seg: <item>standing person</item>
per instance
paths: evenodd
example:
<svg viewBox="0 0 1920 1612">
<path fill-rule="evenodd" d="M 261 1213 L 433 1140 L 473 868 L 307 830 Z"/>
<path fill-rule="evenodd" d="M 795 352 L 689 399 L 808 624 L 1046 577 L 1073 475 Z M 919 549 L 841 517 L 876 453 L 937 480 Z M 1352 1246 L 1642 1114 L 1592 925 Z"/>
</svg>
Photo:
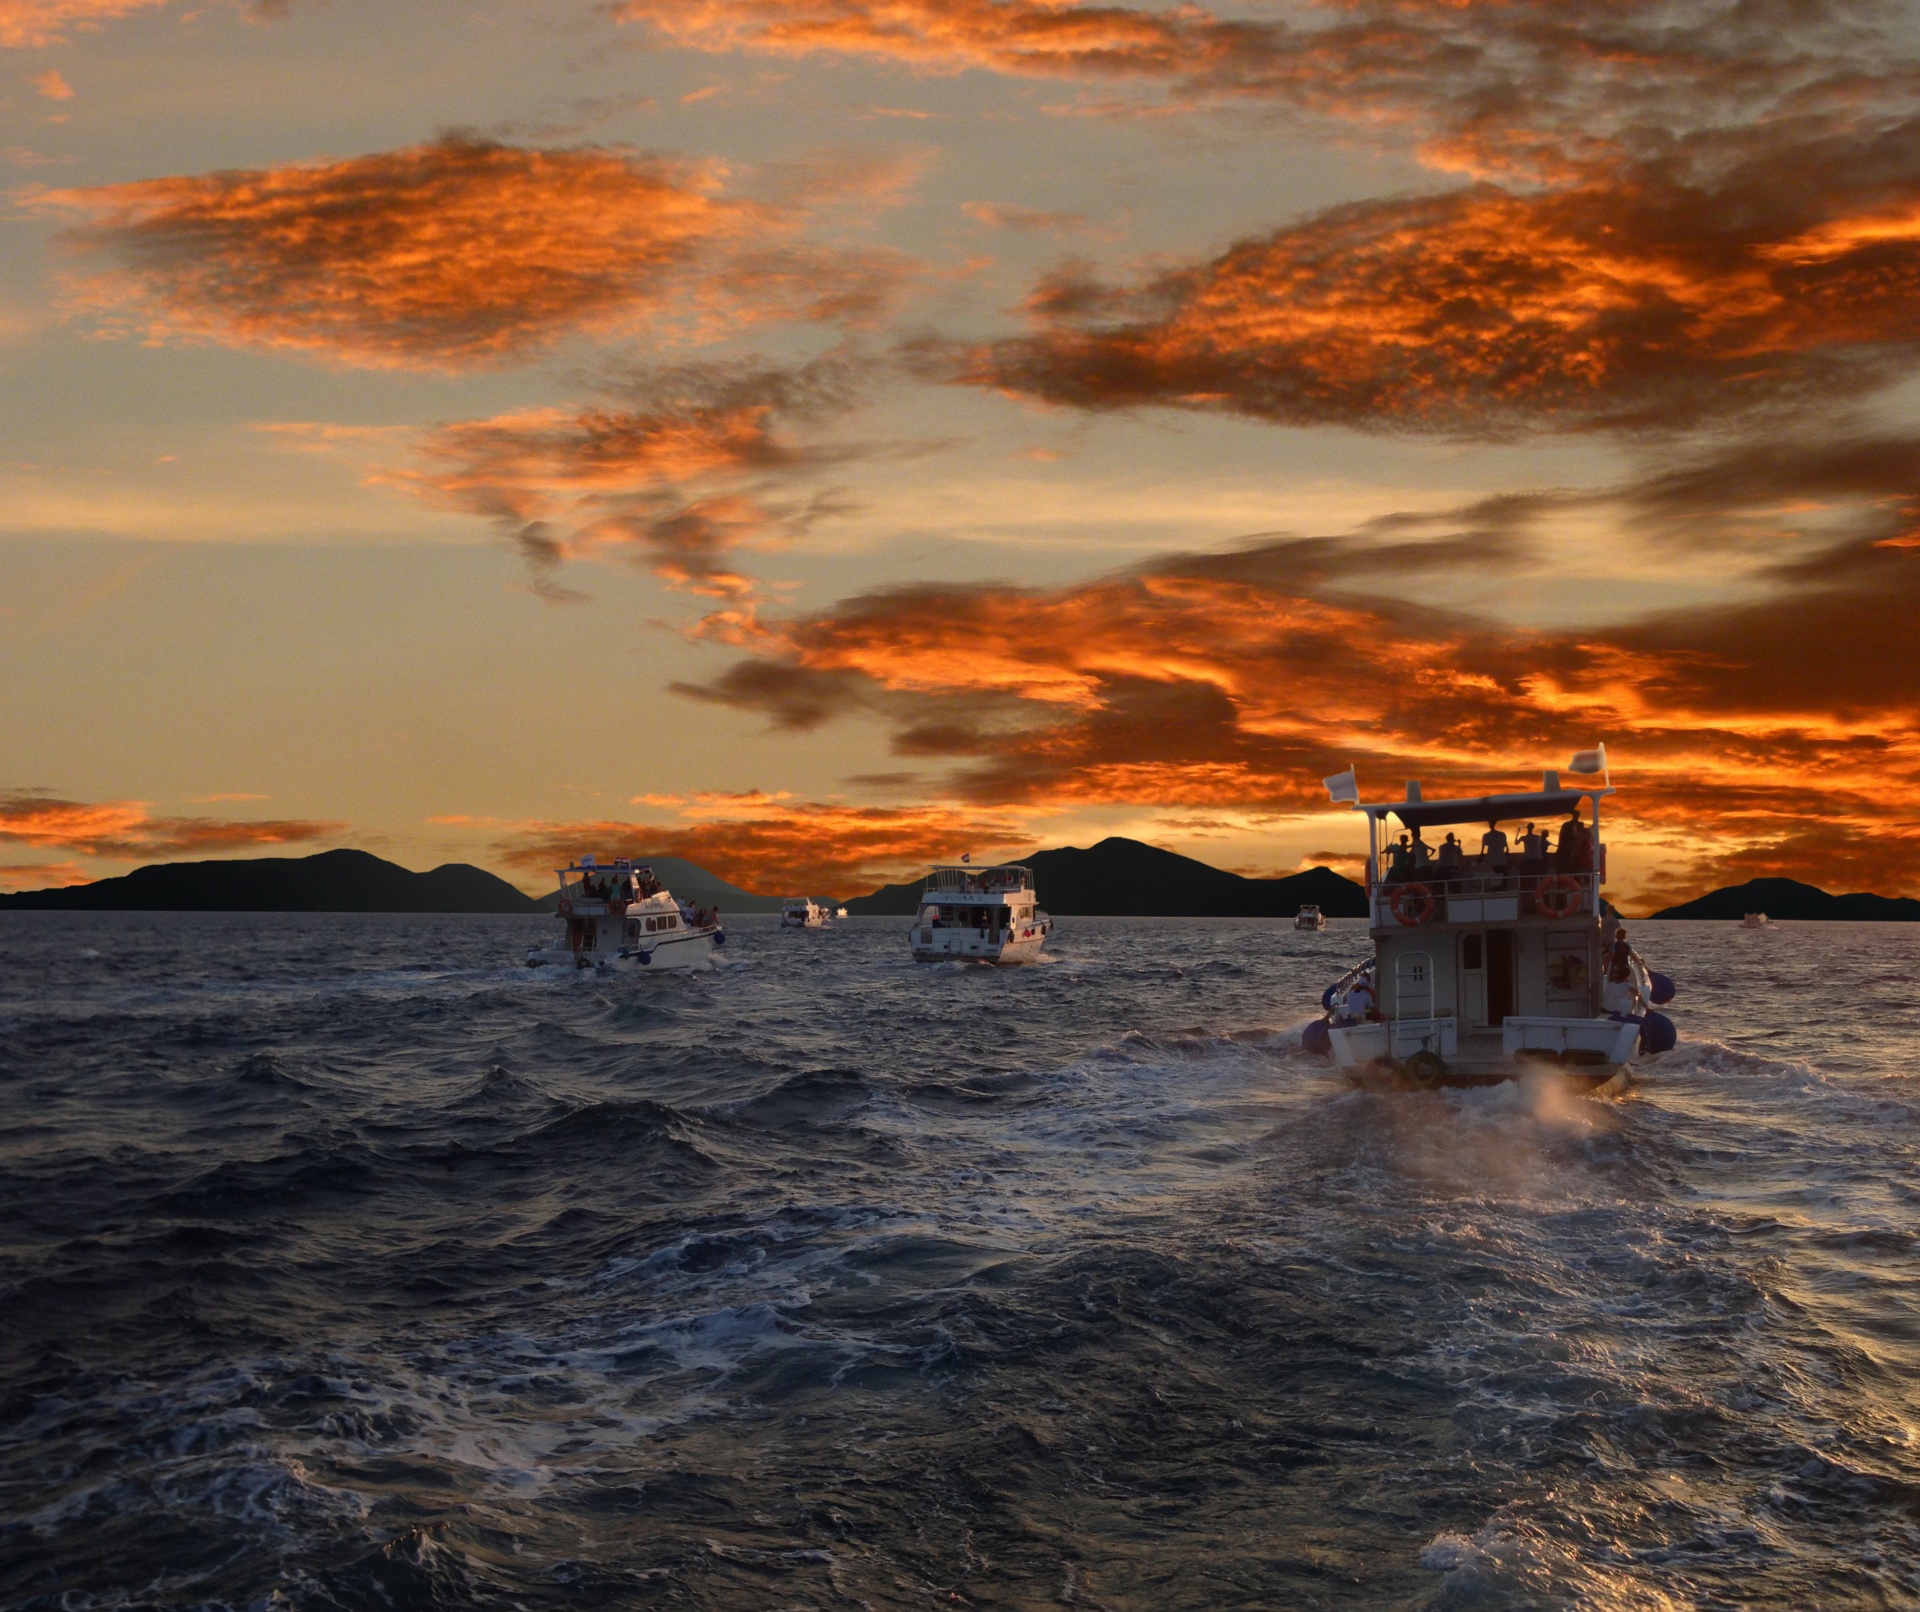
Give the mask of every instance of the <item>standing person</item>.
<svg viewBox="0 0 1920 1612">
<path fill-rule="evenodd" d="M 1430 872 L 1434 859 L 1432 848 L 1423 839 L 1420 828 L 1416 826 L 1413 830 L 1411 848 L 1415 877 L 1423 876 Z"/>
<path fill-rule="evenodd" d="M 1522 872 L 1530 874 L 1538 874 L 1544 871 L 1547 852 L 1547 835 L 1537 830 L 1534 823 L 1529 822 L 1520 842 L 1522 847 Z"/>
<path fill-rule="evenodd" d="M 1408 836 L 1403 833 L 1395 844 L 1388 849 L 1389 865 L 1385 880 L 1390 883 L 1404 882 L 1411 878 L 1414 864 Z"/>
<path fill-rule="evenodd" d="M 1564 871 L 1579 872 L 1591 865 L 1590 841 L 1587 829 L 1576 806 L 1561 827 L 1557 850 L 1557 860 Z"/>
<path fill-rule="evenodd" d="M 1455 834 L 1450 830 L 1438 852 L 1437 865 L 1443 877 L 1451 879 L 1457 876 L 1462 868 L 1462 848 Z"/>
<path fill-rule="evenodd" d="M 1508 836 L 1493 823 L 1482 837 L 1481 854 L 1484 871 L 1502 875 L 1506 871 L 1509 853 Z"/>
</svg>

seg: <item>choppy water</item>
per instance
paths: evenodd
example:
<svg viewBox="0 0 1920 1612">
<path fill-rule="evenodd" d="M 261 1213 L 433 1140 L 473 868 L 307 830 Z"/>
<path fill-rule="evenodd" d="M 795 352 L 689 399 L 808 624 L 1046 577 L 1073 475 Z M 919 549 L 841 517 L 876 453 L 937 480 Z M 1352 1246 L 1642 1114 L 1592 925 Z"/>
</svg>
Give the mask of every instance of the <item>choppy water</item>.
<svg viewBox="0 0 1920 1612">
<path fill-rule="evenodd" d="M 520 919 L 11 915 L 0 921 L 0 1596 L 6 1607 L 1041 1607 L 1824 1607 L 1920 1605 L 1919 927 L 1637 925 L 1640 947 L 1679 982 L 1680 1049 L 1650 1064 L 1638 1099 L 1609 1105 L 1505 1088 L 1433 1095 L 1358 1095 L 1297 1049 L 1298 1029 L 1334 966 L 1365 950 L 1352 925 L 1317 936 L 1256 922 L 1063 920 L 1044 968 L 915 969 L 895 919 L 800 935 L 741 920 L 727 967 L 696 977 L 608 981 L 512 967 L 535 924 Z"/>
</svg>

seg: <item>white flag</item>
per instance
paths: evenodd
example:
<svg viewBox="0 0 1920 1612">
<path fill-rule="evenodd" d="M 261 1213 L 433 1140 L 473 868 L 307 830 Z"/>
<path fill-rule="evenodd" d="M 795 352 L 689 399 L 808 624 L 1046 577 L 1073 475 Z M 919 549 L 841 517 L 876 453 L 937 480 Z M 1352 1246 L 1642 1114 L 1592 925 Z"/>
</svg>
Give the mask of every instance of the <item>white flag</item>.
<svg viewBox="0 0 1920 1612">
<path fill-rule="evenodd" d="M 1602 743 L 1597 748 L 1577 753 L 1570 762 L 1567 770 L 1575 774 L 1588 775 L 1597 775 L 1606 772 L 1608 766 L 1605 747 Z"/>
<path fill-rule="evenodd" d="M 1350 766 L 1346 771 L 1323 780 L 1331 802 L 1358 803 L 1358 787 L 1355 769 Z"/>
</svg>

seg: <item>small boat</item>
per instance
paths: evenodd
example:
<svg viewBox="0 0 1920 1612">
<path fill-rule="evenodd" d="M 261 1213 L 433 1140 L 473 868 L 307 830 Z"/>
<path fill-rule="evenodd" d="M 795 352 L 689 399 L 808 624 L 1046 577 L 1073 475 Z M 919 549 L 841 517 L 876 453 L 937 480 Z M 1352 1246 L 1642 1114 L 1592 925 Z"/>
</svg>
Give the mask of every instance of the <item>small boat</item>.
<svg viewBox="0 0 1920 1612">
<path fill-rule="evenodd" d="M 1742 927 L 1751 930 L 1763 929 L 1769 927 L 1771 923 L 1769 916 L 1763 912 L 1751 912 L 1744 915 L 1742 921 Z"/>
<path fill-rule="evenodd" d="M 837 919 L 845 919 L 849 917 L 849 909 L 844 906 L 840 906 L 835 909 L 833 916 Z"/>
<path fill-rule="evenodd" d="M 1331 1058 L 1357 1085 L 1379 1089 L 1487 1085 L 1542 1070 L 1556 1073 L 1577 1090 L 1616 1093 L 1629 1087 L 1632 1057 L 1672 1049 L 1678 1032 L 1657 1008 L 1673 1000 L 1673 983 L 1615 944 L 1615 925 L 1600 893 L 1607 872 L 1599 809 L 1612 787 L 1587 782 L 1566 788 L 1551 770 L 1538 791 L 1430 801 L 1412 780 L 1402 800 L 1363 804 L 1351 772 L 1328 781 L 1329 793 L 1367 815 L 1369 835 L 1367 880 L 1373 952 L 1333 982 L 1322 995 L 1323 1018 L 1308 1027 L 1302 1044 Z M 1450 833 L 1442 857 L 1426 851 L 1422 829 L 1484 826 L 1481 854 L 1469 856 Z M 1576 758 L 1573 771 L 1599 774 L 1605 770 L 1605 747 Z M 1549 856 L 1546 835 L 1532 829 L 1565 815 L 1559 847 Z M 1500 824 L 1528 824 L 1517 859 Z"/>
<path fill-rule="evenodd" d="M 827 927 L 830 920 L 830 911 L 826 906 L 809 898 L 789 898 L 783 908 L 780 927 L 790 929 L 814 929 Z"/>
<path fill-rule="evenodd" d="M 1296 915 L 1294 926 L 1297 931 L 1324 931 L 1327 921 L 1321 909 L 1315 905 L 1302 905 Z"/>
<path fill-rule="evenodd" d="M 1036 961 L 1053 925 L 1052 919 L 1038 907 L 1031 870 L 1015 865 L 980 867 L 964 864 L 935 866 L 929 871 L 920 909 L 910 933 L 911 954 L 917 962 L 968 960 L 1010 964 Z"/>
<path fill-rule="evenodd" d="M 726 941 L 717 910 L 699 909 L 674 898 L 650 868 L 619 859 L 602 868 L 592 855 L 557 871 L 560 892 L 557 916 L 563 931 L 552 945 L 529 948 L 526 965 L 663 972 L 688 968 L 706 961 Z"/>
</svg>

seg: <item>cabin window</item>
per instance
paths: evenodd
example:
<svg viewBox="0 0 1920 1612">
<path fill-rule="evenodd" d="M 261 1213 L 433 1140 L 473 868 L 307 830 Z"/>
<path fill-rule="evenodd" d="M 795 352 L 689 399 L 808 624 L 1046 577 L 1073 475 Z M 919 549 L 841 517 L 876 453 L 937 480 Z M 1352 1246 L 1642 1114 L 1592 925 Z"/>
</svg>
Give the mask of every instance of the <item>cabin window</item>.
<svg viewBox="0 0 1920 1612">
<path fill-rule="evenodd" d="M 669 915 L 664 921 L 664 927 L 670 930 L 678 928 L 678 919 L 676 915 Z"/>
<path fill-rule="evenodd" d="M 1462 966 L 1470 970 L 1482 969 L 1484 965 L 1482 936 L 1478 934 L 1469 934 L 1463 937 Z"/>
<path fill-rule="evenodd" d="M 641 932 L 641 928 L 638 921 L 630 921 L 626 926 L 628 938 L 637 940 Z"/>
</svg>

